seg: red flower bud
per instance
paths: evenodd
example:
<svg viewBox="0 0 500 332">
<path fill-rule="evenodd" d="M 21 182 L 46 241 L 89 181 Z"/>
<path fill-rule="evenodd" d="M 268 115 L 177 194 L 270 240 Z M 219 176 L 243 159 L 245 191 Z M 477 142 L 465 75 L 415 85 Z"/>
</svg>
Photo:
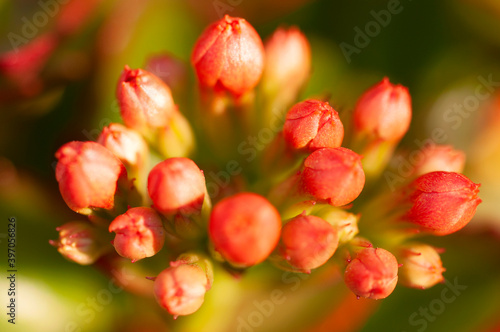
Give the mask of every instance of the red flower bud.
<svg viewBox="0 0 500 332">
<path fill-rule="evenodd" d="M 164 270 L 155 278 L 154 291 L 157 302 L 171 314 L 175 317 L 192 314 L 200 308 L 204 301 L 205 292 L 210 288 L 207 276 L 201 267 L 191 264 L 178 264 L 178 262 L 173 262 L 171 267 Z"/>
<path fill-rule="evenodd" d="M 264 49 L 261 39 L 253 27 L 244 19 L 231 17 L 227 15 L 224 18 L 208 26 L 196 42 L 191 58 L 199 82 L 201 86 L 229 92 L 237 97 L 253 89 L 259 81 L 263 70 L 264 60 Z"/>
<path fill-rule="evenodd" d="M 390 295 L 395 288 L 398 280 L 398 263 L 393 254 L 386 250 L 381 248 L 365 248 L 358 252 L 357 256 L 347 266 L 344 276 L 344 280 L 346 284 L 357 296 L 374 299 L 383 299 Z"/>
<path fill-rule="evenodd" d="M 311 68 L 311 52 L 309 42 L 302 32 L 296 27 L 286 28 L 278 28 L 273 34 L 265 43 L 265 66 L 262 80 L 266 87 L 271 90 L 280 89 L 291 89 L 296 93 L 306 82 L 310 76 Z"/>
<path fill-rule="evenodd" d="M 127 127 L 135 129 L 142 132 L 146 129 L 150 128 L 165 127 L 172 113 L 177 111 L 169 88 L 161 79 L 150 73 L 142 69 L 137 69 L 133 70 L 126 66 L 119 79 L 117 89 L 117 97 L 120 107 L 122 117 Z"/>
<path fill-rule="evenodd" d="M 311 216 L 299 215 L 286 223 L 282 230 L 279 251 L 280 255 L 292 266 L 297 269 L 307 272 L 324 264 L 335 252 L 339 242 L 337 230 L 326 221 L 316 216 Z"/>
<path fill-rule="evenodd" d="M 336 148 L 341 146 L 344 134 L 344 129 L 337 112 L 326 102 L 311 99 L 299 103 L 294 106 L 288 111 L 283 129 L 284 138 L 290 148 L 295 149 L 306 149 L 311 152 L 321 148 Z"/>
<path fill-rule="evenodd" d="M 148 157 L 148 148 L 147 144 L 141 135 L 134 131 L 118 123 L 112 123 L 108 126 L 103 128 L 102 132 L 96 142 L 107 148 L 127 166 L 138 168 L 143 167 Z"/>
<path fill-rule="evenodd" d="M 475 184 L 466 177 L 458 173 L 438 171 L 425 174 L 416 179 L 410 186 L 409 200 L 412 206 L 403 218 L 419 226 L 424 230 L 432 233 L 436 235 L 446 235 L 458 231 L 467 225 L 474 215 L 477 207 L 482 201 L 478 198 L 479 188 L 480 184 Z"/>
<path fill-rule="evenodd" d="M 314 151 L 304 162 L 304 168 L 301 175 L 300 190 L 304 193 L 313 196 L 316 200 L 325 201 L 334 206 L 342 206 L 348 204 L 358 197 L 362 190 L 365 182 L 365 176 L 361 164 L 361 156 L 348 149 L 340 147 L 341 148 L 325 148 Z"/>
<path fill-rule="evenodd" d="M 444 281 L 442 274 L 445 270 L 443 267 L 439 254 L 434 247 L 425 244 L 415 243 L 405 245 L 401 250 L 400 248 L 400 262 L 402 266 L 399 274 L 401 283 L 408 287 L 423 289 L 429 288 L 440 282 Z"/>
<path fill-rule="evenodd" d="M 92 264 L 103 254 L 106 249 L 102 236 L 94 226 L 88 222 L 78 221 L 74 221 L 64 224 L 56 229 L 59 233 L 59 239 L 55 241 L 51 240 L 48 242 L 57 248 L 59 252 L 66 258 L 79 264 L 84 265 Z"/>
<path fill-rule="evenodd" d="M 384 141 L 398 141 L 404 136 L 408 129 L 410 124 L 412 112 L 411 107 L 411 99 L 407 88 L 401 85 L 392 85 L 386 76 L 383 80 L 366 91 L 360 98 L 354 110 L 354 122 L 355 130 L 362 134 L 366 134 L 374 139 L 380 139 Z"/>
<path fill-rule="evenodd" d="M 161 213 L 167 216 L 173 215 L 178 213 L 185 214 L 196 214 L 201 210 L 206 193 L 205 180 L 203 173 L 193 161 L 187 158 L 169 158 L 156 165 L 150 172 L 148 178 L 148 191 L 153 203 L 153 207 Z"/>
<path fill-rule="evenodd" d="M 82 142 L 74 141 L 64 145 L 57 151 L 55 155 L 58 160 L 56 171 L 56 178 L 59 183 L 59 188 L 63 198 L 68 206 L 76 212 L 83 214 L 90 214 L 92 208 L 112 209 L 114 206 L 114 198 L 117 188 L 117 182 L 120 177 L 126 177 L 126 171 L 124 165 L 108 150 L 100 144 L 93 142 Z"/>
<path fill-rule="evenodd" d="M 145 207 L 130 208 L 126 213 L 119 216 L 114 219 L 109 226 L 109 232 L 115 232 L 116 234 L 113 244 L 116 250 L 120 256 L 131 259 L 134 262 L 141 259 L 152 256 L 159 252 L 163 246 L 166 235 L 161 218 L 153 209 Z"/>
<path fill-rule="evenodd" d="M 216 250 L 226 259 L 235 265 L 246 267 L 252 266 L 265 260 L 275 248 L 279 240 L 281 225 L 281 219 L 277 210 L 268 200 L 261 196 L 253 193 L 240 193 L 224 199 L 215 205 L 212 211 L 209 223 L 209 235 L 213 243 Z"/>
<path fill-rule="evenodd" d="M 414 175 L 419 176 L 430 172 L 439 171 L 455 172 L 460 173 L 462 172 L 465 165 L 465 155 L 462 151 L 453 149 L 453 147 L 448 145 L 431 145 L 426 147 L 421 151 L 423 158 L 415 166 L 413 171 Z"/>
</svg>

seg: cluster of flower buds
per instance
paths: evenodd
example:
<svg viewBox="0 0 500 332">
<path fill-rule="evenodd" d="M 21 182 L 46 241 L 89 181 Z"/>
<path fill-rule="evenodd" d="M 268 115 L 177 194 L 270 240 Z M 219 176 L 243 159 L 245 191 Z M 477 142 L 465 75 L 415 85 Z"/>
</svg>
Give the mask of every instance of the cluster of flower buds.
<svg viewBox="0 0 500 332">
<path fill-rule="evenodd" d="M 392 84 L 386 78 L 363 94 L 352 115 L 353 131 L 345 129 L 338 113 L 324 100 L 310 99 L 291 105 L 275 135 L 263 135 L 264 131 L 238 143 L 238 132 L 252 133 L 255 125 L 262 122 L 261 102 L 284 105 L 297 101 L 300 90 L 310 73 L 310 48 L 304 36 L 297 28 L 277 30 L 264 47 L 257 32 L 243 19 L 226 16 L 208 27 L 196 43 L 191 59 L 198 79 L 200 110 L 189 113 L 201 118 L 205 131 L 196 134 L 205 149 L 194 150 L 194 137 L 187 119 L 176 106 L 168 84 L 150 71 L 126 67 L 118 81 L 117 94 L 124 125 L 114 123 L 104 128 L 97 142 L 71 142 L 58 149 L 56 176 L 63 199 L 72 210 L 89 217 L 89 221 L 69 223 L 61 227 L 59 241 L 51 241 L 65 257 L 81 264 L 92 264 L 104 254 L 136 262 L 160 254 L 170 266 L 158 266 L 154 279 L 154 294 L 159 304 L 175 317 L 192 314 L 200 308 L 213 281 L 212 264 L 218 264 L 218 271 L 238 275 L 255 265 L 268 262 L 283 270 L 309 274 L 327 264 L 336 264 L 345 270 L 344 282 L 357 296 L 378 299 L 386 298 L 399 282 L 407 287 L 427 288 L 443 280 L 444 269 L 437 249 L 413 239 L 420 234 L 447 235 L 462 229 L 472 218 L 479 203 L 478 185 L 459 173 L 463 167 L 465 155 L 448 147 L 432 146 L 421 153 L 426 157 L 409 169 L 408 180 L 392 191 L 373 186 L 364 194 L 365 184 L 373 184 L 381 170 L 388 165 L 394 149 L 409 128 L 411 116 L 410 96 L 406 88 Z M 186 74 L 170 56 L 158 56 L 149 62 L 152 70 L 162 64 L 180 76 Z M 226 150 L 235 147 L 226 154 L 210 150 L 217 138 Z M 286 95 L 283 91 L 291 78 L 299 79 Z M 219 156 L 236 156 L 220 164 Z M 286 62 L 280 62 L 282 52 L 289 52 Z M 112 242 L 102 239 L 114 235 Z"/>
</svg>

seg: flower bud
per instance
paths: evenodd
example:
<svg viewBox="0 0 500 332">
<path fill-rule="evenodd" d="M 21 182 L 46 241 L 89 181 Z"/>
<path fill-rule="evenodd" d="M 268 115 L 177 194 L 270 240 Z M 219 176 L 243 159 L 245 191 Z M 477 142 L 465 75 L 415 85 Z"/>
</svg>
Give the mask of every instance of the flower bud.
<svg viewBox="0 0 500 332">
<path fill-rule="evenodd" d="M 413 173 L 416 177 L 430 172 L 439 171 L 455 172 L 460 173 L 463 171 L 465 164 L 465 155 L 462 151 L 453 149 L 453 147 L 448 145 L 434 145 L 434 144 L 425 147 L 421 152 L 424 157 L 414 166 Z"/>
<path fill-rule="evenodd" d="M 155 298 L 160 305 L 176 318 L 178 316 L 182 316 L 192 314 L 200 308 L 204 301 L 204 296 L 207 290 L 210 288 L 207 276 L 203 269 L 197 265 L 191 264 L 185 264 L 173 262 L 171 267 L 164 270 L 155 278 L 154 287 Z"/>
<path fill-rule="evenodd" d="M 120 177 L 126 177 L 126 171 L 124 165 L 107 149 L 98 143 L 92 142 L 83 142 L 73 141 L 64 145 L 57 151 L 55 155 L 58 161 L 56 168 L 56 178 L 59 183 L 59 188 L 63 198 L 68 206 L 77 213 L 86 214 L 90 214 L 93 208 L 113 209 L 115 201 L 114 197 L 117 190 L 117 184 Z"/>
<path fill-rule="evenodd" d="M 200 86 L 222 91 L 227 91 L 238 97 L 251 90 L 257 85 L 262 74 L 264 63 L 264 49 L 261 39 L 253 27 L 244 19 L 231 17 L 227 15 L 224 18 L 208 26 L 196 42 L 191 58 Z"/>
<path fill-rule="evenodd" d="M 360 98 L 355 108 L 353 116 L 355 129 L 359 134 L 366 135 L 374 140 L 391 141 L 399 141 L 405 134 L 408 130 L 410 124 L 412 112 L 411 107 L 411 99 L 407 88 L 401 85 L 392 85 L 386 76 L 383 80 L 366 91 Z"/>
<path fill-rule="evenodd" d="M 317 201 L 325 201 L 334 206 L 342 206 L 348 204 L 358 197 L 362 190 L 365 182 L 365 176 L 361 164 L 361 156 L 348 149 L 340 147 L 341 148 L 324 148 L 315 151 L 305 159 L 300 181 L 300 192 L 313 196 Z"/>
<path fill-rule="evenodd" d="M 279 254 L 294 268 L 309 273 L 311 269 L 317 268 L 325 263 L 335 253 L 339 241 L 336 229 L 324 220 L 318 217 L 310 215 L 299 215 L 287 222 L 283 227 L 281 234 L 281 240 L 278 248 Z"/>
<path fill-rule="evenodd" d="M 79 264 L 84 265 L 93 264 L 106 250 L 105 242 L 102 236 L 94 226 L 88 222 L 78 221 L 73 221 L 56 228 L 59 233 L 59 240 L 50 240 L 49 243 L 58 249 L 59 252 L 66 258 Z"/>
<path fill-rule="evenodd" d="M 310 99 L 297 104 L 290 109 L 287 114 L 283 129 L 284 138 L 288 146 L 293 149 L 300 150 L 307 149 L 310 153 L 320 148 L 336 148 L 341 146 L 344 133 L 344 129 L 337 112 L 326 102 Z"/>
<path fill-rule="evenodd" d="M 130 173 L 130 169 L 140 169 L 144 167 L 148 157 L 148 148 L 147 144 L 141 135 L 134 131 L 118 123 L 112 123 L 108 126 L 103 128 L 102 132 L 96 141 L 105 147 L 113 153 L 127 168 Z"/>
<path fill-rule="evenodd" d="M 200 213 L 206 193 L 205 180 L 203 173 L 193 161 L 187 158 L 171 158 L 163 161 L 156 165 L 150 172 L 148 178 L 148 191 L 153 203 L 153 207 L 158 211 L 166 216 L 174 215 L 178 213 L 186 215 Z"/>
<path fill-rule="evenodd" d="M 474 215 L 477 207 L 482 201 L 478 198 L 479 188 L 480 184 L 475 184 L 463 175 L 457 173 L 438 171 L 425 174 L 421 176 L 412 182 L 409 187 L 408 200 L 412 205 L 409 211 L 405 214 L 404 219 L 418 225 L 422 230 L 427 231 L 435 235 L 446 235 L 458 231 L 467 225 Z"/>
<path fill-rule="evenodd" d="M 166 235 L 161 218 L 153 209 L 145 207 L 130 208 L 126 213 L 119 216 L 114 219 L 109 226 L 109 232 L 115 232 L 116 234 L 113 244 L 116 250 L 120 256 L 131 259 L 134 262 L 147 257 L 151 257 L 162 249 Z"/>
<path fill-rule="evenodd" d="M 308 80 L 311 72 L 311 52 L 309 42 L 302 32 L 295 26 L 290 28 L 278 28 L 273 34 L 265 43 L 265 62 L 264 71 L 262 79 L 265 89 L 272 91 L 277 90 L 290 90 L 295 97 Z"/>
<path fill-rule="evenodd" d="M 274 249 L 279 241 L 281 225 L 281 219 L 277 210 L 268 200 L 261 196 L 253 193 L 240 193 L 221 200 L 215 205 L 210 216 L 209 227 L 209 236 L 213 243 L 215 248 L 226 260 L 235 265 L 243 267 L 248 267 L 264 261 Z"/>
<path fill-rule="evenodd" d="M 381 248 L 363 248 L 353 260 L 349 262 L 344 275 L 344 280 L 346 284 L 357 296 L 374 299 L 383 299 L 390 295 L 395 288 L 398 280 L 398 263 L 393 254 L 386 250 Z"/>
<path fill-rule="evenodd" d="M 445 270 L 443 267 L 439 254 L 434 247 L 426 244 L 416 243 L 412 243 L 406 245 L 400 249 L 400 254 L 399 256 L 402 266 L 399 274 L 401 283 L 405 286 L 413 288 L 425 289 L 433 286 L 440 282 L 444 281 L 442 274 Z"/>
<path fill-rule="evenodd" d="M 119 79 L 117 89 L 117 96 L 123 121 L 127 127 L 138 130 L 142 133 L 146 132 L 151 128 L 165 127 L 168 123 L 169 119 L 174 112 L 177 112 L 169 87 L 159 78 L 149 72 L 142 69 L 131 69 L 126 65 Z"/>
</svg>

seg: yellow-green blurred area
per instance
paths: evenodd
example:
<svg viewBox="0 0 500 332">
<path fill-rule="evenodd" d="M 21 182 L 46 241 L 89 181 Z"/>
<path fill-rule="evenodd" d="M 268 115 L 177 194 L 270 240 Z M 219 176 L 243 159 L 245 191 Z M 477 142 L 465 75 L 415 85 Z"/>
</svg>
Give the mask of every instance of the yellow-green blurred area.
<svg viewBox="0 0 500 332">
<path fill-rule="evenodd" d="M 273 1 L 255 0 L 115 0 L 70 1 L 56 0 L 0 0 L 0 50 L 3 54 L 61 26 L 75 28 L 64 36 L 44 63 L 34 67 L 35 75 L 21 71 L 21 79 L 14 74 L 0 76 L 0 330 L 44 332 L 75 331 L 246 331 L 498 331 L 500 327 L 500 212 L 500 176 L 497 171 L 500 160 L 500 102 L 493 100 L 500 92 L 500 0 L 354 0 L 348 1 L 316 0 Z M 393 83 L 407 85 L 412 96 L 414 116 L 410 130 L 401 145 L 409 151 L 415 150 L 439 128 L 447 135 L 439 144 L 451 144 L 468 153 L 466 173 L 475 183 L 482 182 L 482 204 L 470 225 L 457 234 L 441 238 L 429 238 L 427 242 L 446 249 L 442 256 L 447 282 L 425 291 L 398 287 L 388 299 L 378 301 L 356 300 L 347 290 L 331 265 L 320 268 L 309 277 L 288 275 L 267 265 L 253 268 L 239 281 L 223 271 L 216 271 L 216 281 L 199 313 L 175 321 L 151 299 L 113 290 L 108 278 L 95 269 L 66 261 L 47 241 L 57 238 L 56 227 L 66 222 L 83 218 L 68 209 L 60 196 L 54 174 L 55 150 L 67 141 L 95 139 L 103 126 L 120 120 L 114 93 L 118 77 L 124 66 L 141 67 L 151 55 L 168 52 L 188 63 L 192 46 L 204 27 L 225 14 L 245 17 L 264 39 L 281 25 L 297 25 L 310 40 L 313 58 L 313 73 L 303 97 L 328 95 L 332 104 L 344 117 L 349 114 L 363 91 L 387 75 Z M 17 219 L 17 313 L 15 326 L 7 322 L 7 220 L 10 216 Z M 181 110 L 189 116 L 190 101 L 176 100 Z M 66 13 L 65 22 L 59 17 L 69 4 L 76 7 Z M 191 87 L 195 88 L 194 75 L 190 70 Z"/>
</svg>

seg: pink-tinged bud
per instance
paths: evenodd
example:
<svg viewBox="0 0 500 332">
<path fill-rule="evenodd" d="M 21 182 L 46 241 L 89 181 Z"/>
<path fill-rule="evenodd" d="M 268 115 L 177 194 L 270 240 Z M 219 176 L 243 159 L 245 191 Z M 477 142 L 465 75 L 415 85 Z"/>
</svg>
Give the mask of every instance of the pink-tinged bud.
<svg viewBox="0 0 500 332">
<path fill-rule="evenodd" d="M 299 215 L 286 223 L 281 232 L 281 240 L 278 249 L 280 255 L 294 268 L 308 273 L 313 269 L 323 265 L 335 252 L 338 246 L 339 241 L 336 229 L 324 220 L 318 217 L 310 215 L 309 216 Z"/>
<path fill-rule="evenodd" d="M 344 276 L 344 280 L 348 288 L 358 296 L 373 299 L 381 299 L 385 298 L 391 294 L 395 288 L 398 280 L 398 263 L 394 255 L 382 248 L 365 248 L 358 252 L 357 256 L 347 266 Z"/>
<path fill-rule="evenodd" d="M 50 33 L 46 33 L 41 35 L 24 45 L 24 42 L 17 43 L 13 43 L 14 50 L 0 54 L 0 72 L 12 81 L 16 85 L 18 86 L 23 94 L 30 96 L 34 95 L 42 89 L 41 82 L 39 77 L 40 73 L 59 43 L 58 37 Z M 16 48 L 21 44 L 23 46 Z"/>
<path fill-rule="evenodd" d="M 326 102 L 310 99 L 297 104 L 290 109 L 287 114 L 283 129 L 284 138 L 288 146 L 293 149 L 304 150 L 311 152 L 321 148 L 336 148 L 341 146 L 344 134 L 344 129 L 337 112 Z"/>
<path fill-rule="evenodd" d="M 311 52 L 309 42 L 302 32 L 295 26 L 290 28 L 278 28 L 273 34 L 265 43 L 265 66 L 262 81 L 269 91 L 285 89 L 290 89 L 296 94 L 299 90 L 307 81 L 311 72 Z"/>
<path fill-rule="evenodd" d="M 66 258 L 79 264 L 84 265 L 93 264 L 106 250 L 105 242 L 97 228 L 88 222 L 78 221 L 73 221 L 56 228 L 59 233 L 59 240 L 51 240 L 48 242 L 56 248 Z"/>
<path fill-rule="evenodd" d="M 150 172 L 148 178 L 148 191 L 153 203 L 153 207 L 162 214 L 169 216 L 179 213 L 185 215 L 200 213 L 206 193 L 205 180 L 203 173 L 191 159 L 185 158 L 171 158 L 158 163 Z"/>
<path fill-rule="evenodd" d="M 126 171 L 124 166 L 116 156 L 106 148 L 99 144 L 91 141 L 85 142 L 72 141 L 64 145 L 57 151 L 55 155 L 58 160 L 56 168 L 56 178 L 59 183 L 59 188 L 63 198 L 68 206 L 77 213 L 86 214 L 90 214 L 93 208 L 113 209 L 114 205 L 114 199 L 117 188 L 118 179 L 122 177 L 126 178 Z"/>
<path fill-rule="evenodd" d="M 438 171 L 425 174 L 416 179 L 410 186 L 410 190 L 408 198 L 412 206 L 409 211 L 405 214 L 404 219 L 413 223 L 421 227 L 421 229 L 437 235 L 446 235 L 458 231 L 467 225 L 474 215 L 477 207 L 482 202 L 478 195 L 480 185 L 474 183 L 463 175 L 457 173 Z"/>
<path fill-rule="evenodd" d="M 209 235 L 214 245 L 215 249 L 227 260 L 236 266 L 247 267 L 257 264 L 265 260 L 269 256 L 276 246 L 279 240 L 281 227 L 281 219 L 277 210 L 268 200 L 261 196 L 253 193 L 240 193 L 224 199 L 215 205 L 210 216 L 209 227 Z"/>
<path fill-rule="evenodd" d="M 334 206 L 342 206 L 348 204 L 358 197 L 362 190 L 365 182 L 365 176 L 361 164 L 361 156 L 348 149 L 340 147 L 341 148 L 328 148 L 320 149 L 315 151 L 305 159 L 300 181 L 300 188 L 301 192 L 312 196 L 319 201 L 325 201 Z"/>
<path fill-rule="evenodd" d="M 436 249 L 430 245 L 418 243 L 406 244 L 402 249 L 400 249 L 399 261 L 402 265 L 399 275 L 401 283 L 405 286 L 413 288 L 426 289 L 444 281 L 444 279 L 442 274 L 445 270 L 442 265 L 440 256 Z"/>
<path fill-rule="evenodd" d="M 127 127 L 143 132 L 150 128 L 166 127 L 172 114 L 177 111 L 169 87 L 158 77 L 142 69 L 131 69 L 126 65 L 119 79 L 117 89 L 117 96 L 123 120 Z"/>
<path fill-rule="evenodd" d="M 147 70 L 161 79 L 171 88 L 174 93 L 182 94 L 186 90 L 188 81 L 188 73 L 187 64 L 175 57 L 167 53 L 166 53 L 153 56 L 148 59 L 146 66 L 146 70 Z"/>
<path fill-rule="evenodd" d="M 177 262 L 173 262 L 170 267 L 162 271 L 156 278 L 154 284 L 154 291 L 157 302 L 171 314 L 175 317 L 192 314 L 200 308 L 204 301 L 204 296 L 206 292 L 210 287 L 207 276 L 201 267 L 191 264 L 177 264 Z"/>
<path fill-rule="evenodd" d="M 102 132 L 96 141 L 105 147 L 109 150 L 129 168 L 142 168 L 144 165 L 148 157 L 148 147 L 146 142 L 142 136 L 133 130 L 117 123 L 112 123 L 108 126 L 103 128 Z"/>
<path fill-rule="evenodd" d="M 399 141 L 405 134 L 408 130 L 411 120 L 412 113 L 411 104 L 411 99 L 407 88 L 401 85 L 392 85 L 386 76 L 383 80 L 366 91 L 359 99 L 353 114 L 355 130 L 362 135 L 366 135 L 376 140 L 391 141 Z"/>
<path fill-rule="evenodd" d="M 415 165 L 413 172 L 416 177 L 430 172 L 439 171 L 455 172 L 460 173 L 463 171 L 465 164 L 465 153 L 459 150 L 455 150 L 452 146 L 446 145 L 429 145 L 421 151 L 423 158 Z"/>
<path fill-rule="evenodd" d="M 196 42 L 191 58 L 191 62 L 195 69 L 198 80 L 201 86 L 221 91 L 228 91 L 237 97 L 253 89 L 259 81 L 262 74 L 264 63 L 264 50 L 262 42 L 258 34 L 252 26 L 244 19 L 231 17 L 227 15 L 224 18 L 208 26 Z"/>
<path fill-rule="evenodd" d="M 161 218 L 153 209 L 145 207 L 130 208 L 126 213 L 119 216 L 114 219 L 109 226 L 109 232 L 115 232 L 116 234 L 113 244 L 116 250 L 120 256 L 131 259 L 134 262 L 144 258 L 153 256 L 162 249 L 166 235 Z"/>
</svg>

